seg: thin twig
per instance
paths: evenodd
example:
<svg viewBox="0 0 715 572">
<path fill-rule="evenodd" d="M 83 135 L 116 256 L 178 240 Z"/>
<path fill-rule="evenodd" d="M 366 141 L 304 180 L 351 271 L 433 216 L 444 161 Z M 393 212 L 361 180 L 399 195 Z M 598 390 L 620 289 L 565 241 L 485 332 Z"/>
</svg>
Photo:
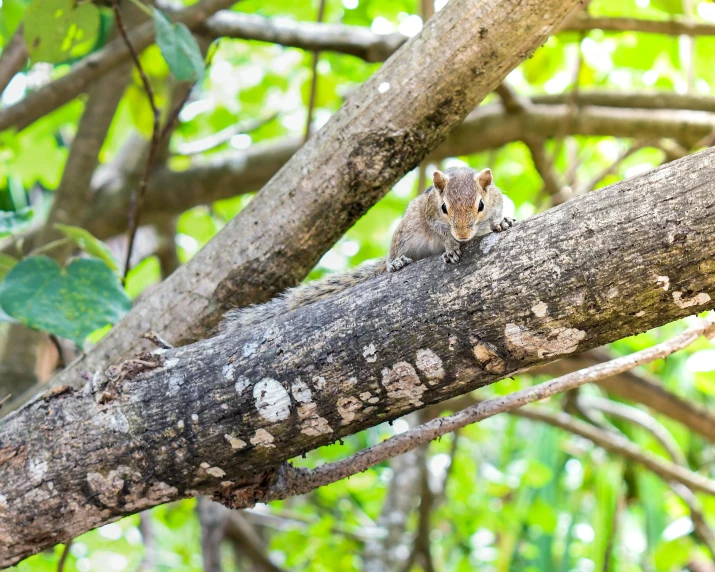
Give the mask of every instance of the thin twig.
<svg viewBox="0 0 715 572">
<path fill-rule="evenodd" d="M 5 402 L 9 400 L 12 396 L 12 394 L 9 394 L 4 397 L 5 398 L 0 399 L 0 408 L 1 410 Z"/>
<path fill-rule="evenodd" d="M 220 146 L 226 143 L 235 135 L 249 133 L 262 127 L 274 120 L 278 117 L 278 113 L 274 113 L 269 116 L 236 123 L 206 137 L 177 146 L 176 150 L 177 154 L 184 156 L 194 155 L 207 152 Z"/>
<path fill-rule="evenodd" d="M 130 53 L 139 74 L 152 111 L 153 119 L 152 136 L 148 156 L 144 170 L 138 183 L 137 191 L 133 193 L 130 202 L 128 230 L 128 243 L 123 276 L 123 280 L 126 281 L 130 266 L 130 261 L 139 224 L 142 206 L 153 164 L 157 154 L 161 137 L 161 112 L 157 106 L 153 89 L 140 61 L 139 56 L 130 39 L 119 8 L 119 0 L 113 0 L 113 6 L 117 27 Z"/>
<path fill-rule="evenodd" d="M 67 559 L 69 555 L 71 546 L 73 541 L 71 540 L 64 544 L 62 553 L 59 562 L 58 560 L 57 572 L 63 572 Z"/>
<path fill-rule="evenodd" d="M 627 356 L 623 356 L 606 363 L 601 363 L 519 391 L 473 405 L 452 415 L 435 419 L 393 437 L 342 460 L 325 464 L 312 470 L 300 469 L 287 465 L 282 466 L 280 479 L 265 492 L 263 502 L 304 494 L 320 487 L 362 472 L 382 462 L 412 450 L 450 432 L 501 413 L 514 411 L 523 406 L 629 370 L 657 359 L 661 359 L 692 344 L 702 335 L 708 338 L 715 337 L 715 316 L 698 321 L 694 326 L 669 340 Z M 557 414 L 547 412 L 551 420 L 564 426 L 569 425 L 568 429 L 600 445 L 605 442 L 622 454 L 645 465 L 658 475 L 668 480 L 676 480 L 694 489 L 715 495 L 715 483 L 707 478 L 671 463 L 650 453 L 646 453 L 626 439 L 597 429 L 588 424 L 575 420 L 565 413 Z M 534 417 L 539 413 L 533 407 L 527 413 L 520 409 L 516 414 Z"/>
<path fill-rule="evenodd" d="M 611 528 L 609 532 L 604 555 L 603 566 L 603 572 L 608 572 L 611 568 L 612 557 L 620 516 L 625 506 L 625 495 L 623 479 L 623 466 L 621 462 L 620 467 L 620 477 L 619 482 L 620 486 L 618 496 L 616 500 L 616 506 L 612 517 Z"/>
<path fill-rule="evenodd" d="M 639 141 L 634 143 L 618 155 L 615 160 L 609 163 L 608 166 L 595 175 L 592 179 L 580 187 L 577 194 L 582 194 L 594 190 L 600 181 L 615 172 L 623 161 L 645 147 L 650 145 L 645 142 Z"/>
<path fill-rule="evenodd" d="M 318 65 L 320 57 L 320 51 L 313 51 L 311 85 L 304 138 L 304 142 L 307 142 L 311 135 L 311 129 L 314 111 L 317 95 L 318 69 Z M 316 22 L 319 24 L 323 22 L 325 10 L 325 0 L 320 0 Z"/>
<path fill-rule="evenodd" d="M 36 256 L 40 254 L 44 253 L 53 249 L 65 245 L 72 240 L 68 237 L 63 237 L 65 238 L 58 239 L 43 245 L 33 250 L 27 254 L 28 257 L 32 256 Z"/>
</svg>

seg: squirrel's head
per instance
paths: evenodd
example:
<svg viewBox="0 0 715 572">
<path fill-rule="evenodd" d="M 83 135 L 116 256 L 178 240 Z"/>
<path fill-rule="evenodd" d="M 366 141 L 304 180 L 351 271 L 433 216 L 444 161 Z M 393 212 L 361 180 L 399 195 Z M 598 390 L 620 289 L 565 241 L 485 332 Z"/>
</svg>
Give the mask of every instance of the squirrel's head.
<svg viewBox="0 0 715 572">
<path fill-rule="evenodd" d="M 474 237 L 479 222 L 485 218 L 488 193 L 493 192 L 493 180 L 491 170 L 487 168 L 479 172 L 468 168 L 453 168 L 444 173 L 436 170 L 433 177 L 435 196 L 437 207 L 445 221 L 449 223 L 452 235 L 457 240 L 461 242 L 467 241 Z"/>
</svg>

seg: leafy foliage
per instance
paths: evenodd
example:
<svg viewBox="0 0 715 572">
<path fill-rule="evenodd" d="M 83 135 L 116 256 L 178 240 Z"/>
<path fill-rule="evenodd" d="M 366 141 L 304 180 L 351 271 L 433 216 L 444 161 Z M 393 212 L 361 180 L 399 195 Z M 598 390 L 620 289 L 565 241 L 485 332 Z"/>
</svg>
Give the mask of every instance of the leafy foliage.
<svg viewBox="0 0 715 572">
<path fill-rule="evenodd" d="M 75 242 L 77 246 L 88 254 L 103 261 L 111 270 L 118 274 L 120 273 L 120 266 L 109 248 L 101 241 L 96 238 L 89 232 L 85 229 L 75 226 L 59 224 L 54 224 L 55 228 L 59 230 L 69 238 Z"/>
<path fill-rule="evenodd" d="M 108 324 L 113 324 L 131 308 L 131 301 L 123 290 L 117 278 L 103 262 L 92 259 L 74 259 L 64 270 L 56 261 L 44 256 L 35 256 L 19 262 L 11 269 L 0 287 L 0 305 L 7 314 L 30 327 L 47 331 L 71 340 L 81 346 L 90 333 Z"/>
<path fill-rule="evenodd" d="M 94 46 L 100 32 L 100 17 L 99 10 L 94 4 L 87 2 L 78 4 L 73 0 L 33 0 L 25 12 L 24 25 L 24 37 L 33 61 L 57 63 L 85 54 Z"/>
</svg>

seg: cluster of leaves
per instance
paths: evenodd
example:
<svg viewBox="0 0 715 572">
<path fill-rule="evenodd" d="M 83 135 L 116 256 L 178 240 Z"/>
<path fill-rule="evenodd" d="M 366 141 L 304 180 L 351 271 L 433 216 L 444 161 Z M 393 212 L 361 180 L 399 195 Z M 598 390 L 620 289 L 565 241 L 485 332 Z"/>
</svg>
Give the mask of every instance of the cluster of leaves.
<svg viewBox="0 0 715 572">
<path fill-rule="evenodd" d="M 430 446 L 425 463 L 435 484 L 449 472 L 444 499 L 433 509 L 431 541 L 434 559 L 443 570 L 603 570 L 607 543 L 613 538 L 611 570 L 679 570 L 706 552 L 693 535 L 688 509 L 667 485 L 642 468 L 628 464 L 580 438 L 528 420 L 501 416 L 462 431 L 455 448 L 452 436 Z M 312 54 L 257 42 L 223 41 L 192 103 L 185 109 L 171 148 L 200 139 L 244 120 L 278 114 L 278 118 L 247 134 L 240 134 L 206 154 L 236 152 L 256 143 L 304 133 Z M 579 47 L 584 57 L 578 85 L 583 89 L 684 91 L 687 81 L 680 39 L 657 35 L 591 32 L 580 42 L 579 34 L 565 32 L 552 38 L 508 78 L 521 93 L 563 92 L 572 88 L 571 65 Z M 364 543 L 356 536 L 334 531 L 369 529 L 377 524 L 394 473 L 387 463 L 361 475 L 265 509 L 280 517 L 297 513 L 310 524 L 279 529 L 260 529 L 273 559 L 286 569 L 359 570 Z M 67 142 L 79 120 L 83 104 L 75 101 L 19 133 L 0 134 L 0 207 L 15 214 L 0 216 L 0 228 L 16 232 L 29 218 L 27 195 L 40 186 L 48 196 L 57 187 L 67 154 Z M 309 278 L 342 270 L 383 254 L 408 201 L 417 193 L 418 173 L 410 173 L 326 254 Z M 136 515 L 83 536 L 74 543 L 65 570 L 134 570 L 144 554 Z M 541 180 L 523 143 L 515 143 L 498 150 L 446 160 L 445 164 L 489 165 L 508 194 L 520 220 L 544 208 Z M 192 500 L 152 510 L 158 569 L 201 570 L 200 534 Z M 712 408 L 715 392 L 715 348 L 703 340 L 688 350 L 648 368 L 671 392 Z M 370 27 L 377 31 L 408 30 L 420 8 L 415 0 L 328 0 L 325 20 Z M 316 120 L 323 123 L 342 103 L 346 95 L 379 67 L 348 56 L 324 53 L 320 60 Z M 189 210 L 179 217 L 175 239 L 181 261 L 186 261 L 251 201 L 248 195 Z M 586 182 L 610 164 L 629 143 L 611 138 L 580 136 L 568 139 L 554 165 L 564 174 L 579 157 L 578 177 Z M 183 58 L 185 33 L 172 26 L 141 58 L 160 99 L 167 100 L 169 74 L 181 77 L 177 60 L 201 77 L 195 56 Z M 133 131 L 147 134 L 151 124 L 150 109 L 138 80 L 125 93 L 100 157 L 109 162 Z M 594 15 L 665 19 L 683 14 L 681 0 L 592 0 L 589 10 Z M 400 424 L 376 427 L 333 446 L 320 449 L 297 463 L 312 466 L 349 455 L 405 428 Z M 712 476 L 712 452 L 703 440 L 666 417 L 657 419 L 671 432 L 693 467 Z M 309 2 L 243 0 L 236 9 L 266 16 L 314 20 L 316 7 Z M 715 90 L 715 68 L 711 65 L 715 39 L 702 37 L 695 42 L 696 89 L 704 94 Z M 599 184 L 605 185 L 654 167 L 662 161 L 662 152 L 645 148 L 625 160 Z M 161 278 L 157 256 L 148 256 L 128 276 L 126 288 L 132 298 Z M 106 14 L 100 9 L 100 30 L 92 46 L 73 31 L 63 59 L 57 58 L 53 73 L 62 74 L 71 60 L 102 45 Z M 616 352 L 626 354 L 662 341 L 683 327 L 676 324 L 612 345 Z M 2 0 L 0 32 L 7 42 L 28 4 L 22 0 Z M 665 454 L 651 435 L 626 423 L 614 422 L 614 426 L 647 451 Z M 17 567 L 24 571 L 55 570 L 60 548 L 54 554 L 38 554 Z M 526 375 L 480 390 L 480 397 L 510 392 L 535 382 Z M 698 494 L 710 526 L 715 526 L 713 499 Z M 64 282 L 83 273 L 48 268 L 41 270 Z M 694 2 L 698 15 L 715 19 L 710 1 Z M 177 170 L 189 166 L 191 159 L 175 154 L 170 165 Z M 0 257 L 0 271 L 25 262 Z M 107 264 L 86 239 L 82 249 Z M 412 513 L 407 528 L 414 534 L 417 515 Z M 237 569 L 227 553 L 224 570 Z M 157 29 L 167 25 L 156 11 Z"/>
</svg>

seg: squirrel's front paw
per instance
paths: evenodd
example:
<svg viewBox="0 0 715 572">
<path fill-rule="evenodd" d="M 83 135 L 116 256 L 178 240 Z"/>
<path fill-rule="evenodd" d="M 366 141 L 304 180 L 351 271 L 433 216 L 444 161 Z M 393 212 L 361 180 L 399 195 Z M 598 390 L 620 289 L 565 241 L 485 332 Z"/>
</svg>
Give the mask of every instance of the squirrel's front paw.
<svg viewBox="0 0 715 572">
<path fill-rule="evenodd" d="M 456 263 L 460 260 L 461 256 L 461 250 L 458 245 L 455 249 L 451 249 L 446 251 L 442 256 L 445 263 Z"/>
<path fill-rule="evenodd" d="M 500 221 L 491 223 L 491 230 L 495 232 L 501 232 L 506 230 L 514 225 L 516 219 L 509 217 L 505 217 Z"/>
<path fill-rule="evenodd" d="M 394 260 L 388 262 L 387 267 L 387 272 L 395 272 L 400 270 L 414 261 L 412 259 L 402 255 Z"/>
</svg>

